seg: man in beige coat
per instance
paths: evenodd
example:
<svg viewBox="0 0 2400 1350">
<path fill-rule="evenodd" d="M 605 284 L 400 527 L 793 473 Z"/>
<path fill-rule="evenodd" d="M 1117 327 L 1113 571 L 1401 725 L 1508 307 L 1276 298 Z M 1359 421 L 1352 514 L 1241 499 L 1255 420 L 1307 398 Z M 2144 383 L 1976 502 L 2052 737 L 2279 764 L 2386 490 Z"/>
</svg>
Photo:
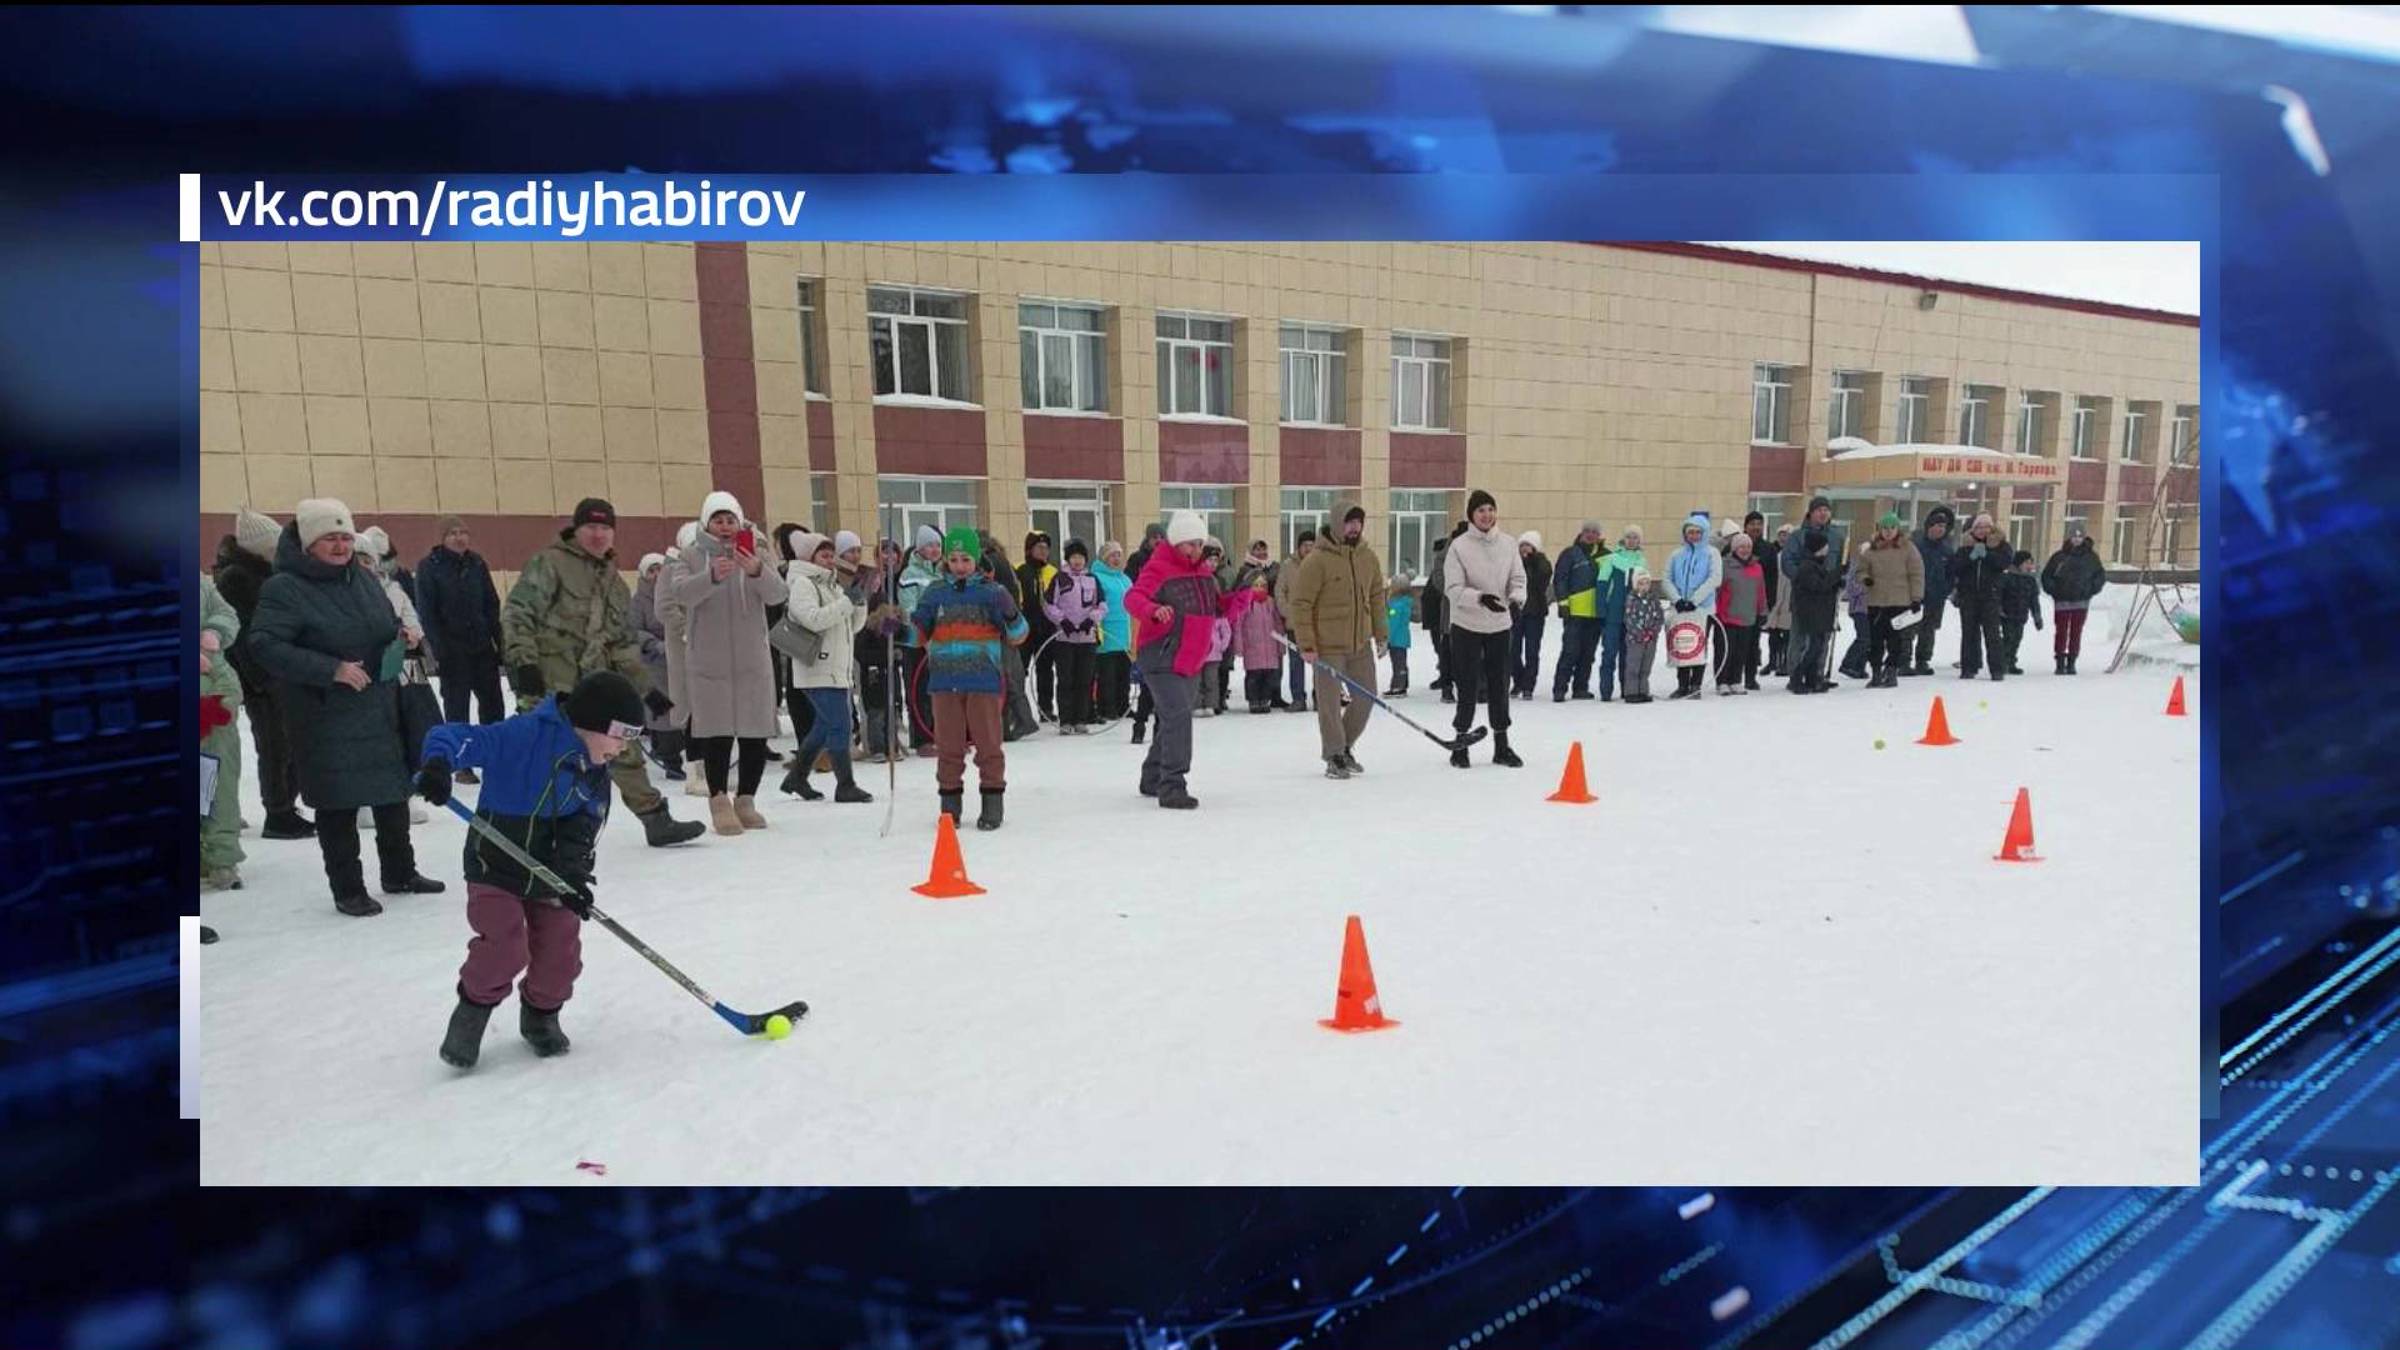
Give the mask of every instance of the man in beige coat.
<svg viewBox="0 0 2400 1350">
<path fill-rule="evenodd" d="M 1374 549 L 1364 541 L 1365 511 L 1356 502 L 1341 502 L 1328 529 L 1293 577 L 1286 621 L 1305 659 L 1316 664 L 1315 702 L 1328 778 L 1346 779 L 1364 771 L 1352 752 L 1370 717 L 1373 702 L 1363 694 L 1354 695 L 1345 711 L 1343 683 L 1327 667 L 1347 675 L 1360 691 L 1375 687 L 1378 659 L 1386 644 L 1387 582 L 1384 567 Z"/>
</svg>

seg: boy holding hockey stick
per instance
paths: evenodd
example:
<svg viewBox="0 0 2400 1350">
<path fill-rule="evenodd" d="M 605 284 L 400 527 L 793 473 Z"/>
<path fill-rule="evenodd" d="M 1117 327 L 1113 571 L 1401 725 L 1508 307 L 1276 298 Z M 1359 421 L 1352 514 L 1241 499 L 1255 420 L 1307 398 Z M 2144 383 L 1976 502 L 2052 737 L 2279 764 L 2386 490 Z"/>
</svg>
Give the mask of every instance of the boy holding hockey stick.
<svg viewBox="0 0 2400 1350">
<path fill-rule="evenodd" d="M 444 723 L 428 732 L 415 787 L 436 807 L 448 803 L 455 770 L 475 768 L 483 776 L 475 813 L 569 887 L 562 892 L 471 831 L 466 842 L 467 919 L 475 933 L 456 985 L 459 999 L 440 1049 L 441 1059 L 461 1070 L 475 1066 L 488 1017 L 520 975 L 521 1033 L 539 1056 L 550 1057 L 570 1049 L 558 1017 L 581 970 L 581 921 L 591 915 L 595 846 L 609 808 L 608 764 L 643 730 L 644 703 L 625 676 L 605 671 L 587 675 L 567 695 L 550 697 L 529 711 L 493 724 Z"/>
</svg>

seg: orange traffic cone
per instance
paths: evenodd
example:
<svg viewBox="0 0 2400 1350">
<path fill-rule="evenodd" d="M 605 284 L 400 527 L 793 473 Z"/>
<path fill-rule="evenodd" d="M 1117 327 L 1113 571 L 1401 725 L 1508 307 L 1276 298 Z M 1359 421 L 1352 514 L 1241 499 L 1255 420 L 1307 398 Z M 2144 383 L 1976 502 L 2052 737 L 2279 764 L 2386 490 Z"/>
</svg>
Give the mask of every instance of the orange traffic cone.
<svg viewBox="0 0 2400 1350">
<path fill-rule="evenodd" d="M 2171 717 L 2186 717 L 2184 677 L 2177 675 L 2164 714 Z"/>
<path fill-rule="evenodd" d="M 946 811 L 938 814 L 937 836 L 930 873 L 926 882 L 911 888 L 915 893 L 935 899 L 962 898 L 986 893 L 985 889 L 973 883 L 968 876 L 952 819 Z"/>
<path fill-rule="evenodd" d="M 2026 788 L 2020 787 L 2000 853 L 1996 855 L 1996 860 L 2014 862 L 2037 862 L 2041 860 L 2033 851 L 2034 839 L 2029 792 Z"/>
<path fill-rule="evenodd" d="M 1596 802 L 1597 798 L 1588 790 L 1580 741 L 1572 742 L 1570 751 L 1558 790 L 1546 799 L 1551 802 L 1571 804 L 1588 804 Z"/>
<path fill-rule="evenodd" d="M 1384 1016 L 1371 968 L 1360 919 L 1352 914 L 1347 921 L 1334 1018 L 1320 1020 L 1320 1025 L 1344 1032 L 1376 1030 L 1399 1025 L 1397 1021 Z"/>
<path fill-rule="evenodd" d="M 1916 744 L 1931 746 L 1946 746 L 1961 743 L 1951 733 L 1948 727 L 1943 699 L 1937 694 L 1933 699 L 1925 734 Z"/>
</svg>

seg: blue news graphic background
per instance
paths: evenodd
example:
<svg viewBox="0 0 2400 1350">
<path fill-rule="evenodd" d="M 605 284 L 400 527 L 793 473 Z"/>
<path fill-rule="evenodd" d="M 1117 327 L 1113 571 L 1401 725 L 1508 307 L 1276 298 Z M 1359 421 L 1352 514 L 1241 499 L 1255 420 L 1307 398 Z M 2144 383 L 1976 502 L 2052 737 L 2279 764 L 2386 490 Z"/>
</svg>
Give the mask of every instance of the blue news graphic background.
<svg viewBox="0 0 2400 1350">
<path fill-rule="evenodd" d="M 2400 1335 L 2400 964 L 2389 701 L 2378 678 L 2394 624 L 2395 439 L 2400 86 L 2377 58 L 2069 11 L 1962 9 L 1971 65 L 1664 34 L 1654 12 L 960 11 L 711 12 L 582 10 L 16 11 L 0 19 L 9 65 L 0 352 L 9 461 L 0 508 L 0 820 L 0 1122 L 3 1345 L 839 1344 L 884 1346 L 1929 1345 L 2386 1346 Z M 809 1191 L 194 1193 L 196 1129 L 173 1121 L 173 918 L 191 905 L 187 790 L 193 481 L 171 174 L 457 172 L 1508 174 L 2206 174 L 2222 184 L 2206 434 L 2211 733 L 2230 731 L 2203 801 L 2217 854 L 2204 904 L 2220 918 L 2218 1114 L 2198 1190 L 1753 1190 L 1695 1194 L 1652 1190 Z M 2042 237 L 2056 201 L 2031 187 L 2016 203 L 1977 193 L 1956 237 Z M 1765 192 L 1723 237 L 1826 238 L 1823 219 Z M 2302 98 L 2331 169 L 2313 170 L 2270 85 Z M 1043 224 L 994 217 L 955 237 L 1013 237 Z M 375 1008 L 294 1008 L 293 1017 L 372 1020 Z"/>
</svg>

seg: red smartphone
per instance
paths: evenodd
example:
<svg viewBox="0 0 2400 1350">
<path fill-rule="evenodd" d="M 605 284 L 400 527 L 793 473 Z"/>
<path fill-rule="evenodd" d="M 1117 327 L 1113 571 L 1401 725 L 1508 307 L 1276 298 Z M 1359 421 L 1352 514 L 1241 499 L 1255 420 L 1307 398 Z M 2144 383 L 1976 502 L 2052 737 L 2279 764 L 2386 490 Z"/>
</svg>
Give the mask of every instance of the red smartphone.
<svg viewBox="0 0 2400 1350">
<path fill-rule="evenodd" d="M 756 537 L 754 531 L 744 528 L 738 532 L 734 539 L 734 547 L 743 554 L 754 554 L 756 550 Z"/>
</svg>

